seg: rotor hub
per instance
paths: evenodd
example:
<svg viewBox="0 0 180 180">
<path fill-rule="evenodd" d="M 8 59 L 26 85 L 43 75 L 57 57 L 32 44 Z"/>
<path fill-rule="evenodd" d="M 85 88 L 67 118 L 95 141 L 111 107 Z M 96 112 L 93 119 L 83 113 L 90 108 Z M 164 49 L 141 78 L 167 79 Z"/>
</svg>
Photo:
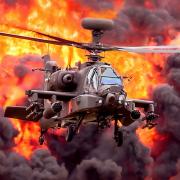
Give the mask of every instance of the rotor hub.
<svg viewBox="0 0 180 180">
<path fill-rule="evenodd" d="M 112 30 L 114 25 L 114 22 L 112 20 L 100 18 L 84 18 L 82 22 L 82 27 L 84 28 L 92 31 L 92 44 L 92 48 L 88 50 L 89 49 L 87 49 L 90 53 L 90 54 L 86 56 L 88 56 L 88 60 L 93 61 L 100 61 L 103 57 L 98 54 L 102 52 L 102 50 L 97 50 L 95 47 L 93 50 L 93 47 L 100 46 L 101 46 L 100 39 L 101 41 L 102 36 L 106 30 Z"/>
<path fill-rule="evenodd" d="M 89 55 L 85 55 L 87 56 L 89 61 L 95 61 L 93 62 L 101 61 L 101 60 L 103 57 L 99 55 L 97 54 L 99 53 L 94 54 L 90 53 Z"/>
</svg>

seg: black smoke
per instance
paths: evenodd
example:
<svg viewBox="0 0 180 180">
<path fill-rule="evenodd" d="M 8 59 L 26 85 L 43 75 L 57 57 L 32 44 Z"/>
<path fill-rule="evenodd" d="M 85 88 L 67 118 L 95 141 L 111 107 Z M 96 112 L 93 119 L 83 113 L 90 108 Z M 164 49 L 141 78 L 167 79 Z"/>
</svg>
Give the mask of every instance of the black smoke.
<svg viewBox="0 0 180 180">
<path fill-rule="evenodd" d="M 165 84 L 156 88 L 154 92 L 154 99 L 158 106 L 157 107 L 158 112 L 160 115 L 160 121 L 157 127 L 158 133 L 168 136 L 167 140 L 162 144 L 161 145 L 161 149 L 163 146 L 163 148 L 158 156 L 156 156 L 155 167 L 153 171 L 153 175 L 154 179 L 168 179 L 172 176 L 176 175 L 178 170 L 176 167 L 180 158 L 180 130 L 179 132 L 180 126 L 180 71 L 180 54 L 175 54 L 177 55 L 170 56 L 167 61 L 166 67 L 164 72 L 167 76 L 168 84 Z M 160 146 L 157 145 L 155 150 L 153 151 L 157 151 Z"/>
<path fill-rule="evenodd" d="M 29 160 L 14 152 L 13 153 L 14 139 L 18 133 L 13 127 L 9 120 L 0 116 L 0 179 L 5 180 L 20 180 L 24 179 L 31 180 L 37 179 L 48 180 L 63 180 L 67 179 L 74 180 L 85 179 L 110 180 L 123 179 L 127 180 L 131 179 L 135 180 L 144 179 L 148 176 L 151 177 L 149 170 L 150 168 L 154 180 L 168 179 L 171 177 L 178 179 L 180 172 L 180 155 L 179 130 L 180 126 L 179 119 L 180 107 L 179 92 L 180 86 L 179 81 L 180 55 L 170 56 L 167 62 L 164 76 L 167 76 L 168 83 L 157 88 L 154 92 L 154 99 L 158 106 L 158 112 L 161 116 L 157 129 L 159 134 L 166 135 L 167 139 L 163 142 L 157 142 L 152 152 L 152 157 L 150 150 L 142 145 L 135 132 L 138 124 L 133 125 L 125 130 L 125 140 L 122 147 L 117 147 L 112 137 L 113 133 L 113 128 L 103 132 L 99 132 L 95 126 L 89 126 L 82 128 L 80 132 L 71 143 L 67 144 L 61 136 L 54 134 L 47 134 L 47 144 L 50 151 L 46 150 L 38 150 L 33 153 Z M 152 37 L 156 44 L 165 44 L 167 35 L 173 40 L 175 34 L 170 31 L 172 28 L 175 32 L 179 30 L 178 22 L 180 17 L 178 0 L 171 1 L 169 0 L 162 1 L 158 0 L 150 1 L 152 5 L 152 9 L 147 8 L 145 0 L 126 0 L 123 7 L 115 19 L 115 30 L 105 37 L 105 41 L 120 44 L 127 44 L 143 45 L 147 44 Z M 20 80 L 18 85 L 21 85 L 25 76 L 31 73 L 31 68 L 26 64 L 33 59 L 33 56 L 23 57 L 23 60 L 18 60 L 19 64 L 13 65 L 14 69 L 13 75 Z M 112 2 L 107 0 L 101 1 L 88 1 L 78 0 L 82 3 L 93 8 L 98 11 L 114 8 Z M 21 2 L 19 1 L 7 1 L 6 3 L 13 6 Z M 154 152 L 159 151 L 158 155 Z"/>
<path fill-rule="evenodd" d="M 60 166 L 58 165 L 56 160 L 54 156 L 52 156 L 48 150 L 41 149 L 34 151 L 29 160 L 26 159 L 18 153 L 14 152 L 12 148 L 15 146 L 14 139 L 18 134 L 18 131 L 16 130 L 8 119 L 3 117 L 3 110 L 0 110 L 0 179 L 3 180 L 21 180 L 25 179 L 30 180 L 66 180 L 68 175 L 68 173 L 66 169 L 63 164 Z"/>
<path fill-rule="evenodd" d="M 87 0 L 89 1 L 85 0 L 77 0 L 76 2 L 80 3 L 97 11 L 102 10 L 104 10 L 113 9 L 114 7 L 113 1 L 107 0 L 100 0 L 102 1 L 96 0 Z"/>
<path fill-rule="evenodd" d="M 2 109 L 0 107 L 0 149 L 3 150 L 8 150 L 14 146 L 15 145 L 14 140 L 15 136 L 16 137 L 18 133 L 18 131 L 14 129 L 14 128 L 8 119 L 3 117 L 3 113 L 4 114 Z"/>
<path fill-rule="evenodd" d="M 126 0 L 123 7 L 117 15 L 114 20 L 115 24 L 115 28 L 111 32 L 107 32 L 107 37 L 105 34 L 104 40 L 109 43 L 115 43 L 121 45 L 121 44 L 136 45 L 144 45 L 149 43 L 149 41 L 153 41 L 157 45 L 166 44 L 167 38 L 172 39 L 176 38 L 176 34 L 179 30 L 179 20 L 180 16 L 173 14 L 172 8 L 176 10 L 175 6 L 170 5 L 171 9 L 167 8 L 161 0 L 158 4 L 156 1 L 151 1 L 153 8 L 146 7 L 146 1 L 142 0 L 138 1 L 130 0 Z M 111 38 L 108 36 L 111 35 Z"/>
<path fill-rule="evenodd" d="M 75 180 L 79 180 L 84 179 L 82 180 L 99 179 L 107 180 L 111 179 L 116 180 L 121 180 L 121 174 L 122 168 L 119 166 L 113 161 L 111 159 L 103 161 L 100 160 L 95 158 L 91 158 L 93 159 L 83 160 L 80 165 L 77 165 L 76 169 L 75 174 L 72 175 L 70 179 Z"/>
<path fill-rule="evenodd" d="M 180 161 L 179 159 L 176 166 L 178 173 L 170 179 L 174 180 L 179 180 L 180 178 Z"/>
<path fill-rule="evenodd" d="M 100 132 L 97 133 L 97 127 L 94 125 L 83 127 L 80 132 L 71 143 L 65 143 L 58 135 L 52 134 L 48 134 L 47 140 L 48 146 L 52 153 L 55 154 L 58 159 L 59 164 L 64 163 L 66 167 L 70 174 L 70 180 L 89 179 L 118 179 L 144 179 L 148 174 L 148 168 L 153 161 L 150 155 L 150 151 L 146 147 L 142 145 L 137 136 L 135 132 L 140 123 L 137 122 L 129 127 L 124 129 L 124 143 L 122 147 L 117 147 L 117 146 L 112 137 L 113 135 L 113 128 L 106 131 Z"/>
</svg>

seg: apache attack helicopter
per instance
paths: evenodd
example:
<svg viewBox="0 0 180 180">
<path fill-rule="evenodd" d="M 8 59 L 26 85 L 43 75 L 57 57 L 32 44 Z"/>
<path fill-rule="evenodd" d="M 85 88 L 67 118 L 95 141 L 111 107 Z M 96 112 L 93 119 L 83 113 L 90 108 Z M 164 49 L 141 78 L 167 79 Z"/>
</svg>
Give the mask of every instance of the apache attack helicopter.
<svg viewBox="0 0 180 180">
<path fill-rule="evenodd" d="M 49 128 L 67 128 L 66 141 L 71 141 L 80 128 L 81 124 L 96 123 L 99 128 L 103 128 L 110 127 L 112 121 L 114 121 L 114 138 L 119 146 L 123 143 L 123 127 L 128 126 L 135 121 L 140 119 L 145 122 L 145 127 L 152 128 L 157 124 L 153 121 L 159 116 L 155 114 L 154 101 L 132 99 L 128 99 L 125 91 L 123 87 L 123 77 L 118 76 L 110 64 L 100 61 L 103 57 L 99 54 L 106 51 L 126 51 L 136 53 L 180 53 L 180 46 L 154 46 L 128 47 L 114 46 L 102 44 L 100 41 L 104 31 L 113 29 L 113 20 L 103 19 L 85 18 L 82 22 L 83 29 L 84 28 L 92 31 L 92 43 L 81 43 L 68 40 L 34 31 L 36 33 L 48 37 L 48 39 L 36 38 L 0 32 L 0 36 L 5 36 L 39 42 L 63 46 L 71 46 L 83 49 L 88 51 L 88 61 L 84 63 L 77 63 L 77 67 L 62 69 L 57 66 L 56 62 L 51 60 L 46 55 L 44 59 L 45 63 L 44 68 L 39 70 L 44 72 L 44 86 L 43 90 L 27 90 L 26 94 L 29 100 L 29 106 L 10 106 L 6 107 L 4 116 L 7 117 L 36 122 L 40 120 L 41 133 L 39 140 L 40 144 L 43 144 L 44 140 L 44 135 Z M 118 126 L 120 121 L 123 126 Z"/>
</svg>

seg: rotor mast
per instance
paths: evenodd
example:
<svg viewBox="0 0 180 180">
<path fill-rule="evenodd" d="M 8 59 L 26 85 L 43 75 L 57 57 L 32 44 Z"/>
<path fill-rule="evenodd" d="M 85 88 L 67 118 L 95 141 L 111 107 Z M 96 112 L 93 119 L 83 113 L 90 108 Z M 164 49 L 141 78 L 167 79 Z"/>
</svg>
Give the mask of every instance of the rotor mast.
<svg viewBox="0 0 180 180">
<path fill-rule="evenodd" d="M 101 41 L 102 35 L 103 35 L 105 30 L 109 30 L 113 29 L 114 23 L 112 20 L 104 19 L 88 18 L 84 18 L 82 22 L 82 27 L 84 28 L 92 31 L 92 46 L 100 46 L 101 44 L 100 39 Z M 90 50 L 88 50 L 90 54 L 86 56 L 88 56 L 89 61 L 100 61 L 103 57 L 98 54 L 102 52 L 101 50 L 93 49 L 93 48 Z"/>
</svg>

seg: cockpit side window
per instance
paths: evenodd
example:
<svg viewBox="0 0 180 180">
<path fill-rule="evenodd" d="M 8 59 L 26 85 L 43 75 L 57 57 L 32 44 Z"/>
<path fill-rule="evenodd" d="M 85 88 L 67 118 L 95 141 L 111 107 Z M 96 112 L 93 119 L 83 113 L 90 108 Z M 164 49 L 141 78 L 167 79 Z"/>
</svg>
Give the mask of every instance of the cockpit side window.
<svg viewBox="0 0 180 180">
<path fill-rule="evenodd" d="M 96 70 L 95 70 L 91 79 L 91 83 L 90 83 L 93 89 L 97 90 L 98 88 L 98 75 Z"/>
<path fill-rule="evenodd" d="M 113 68 L 101 67 L 101 76 L 111 77 L 114 78 L 112 77 L 116 78 L 117 77 L 116 73 L 111 69 Z"/>
<path fill-rule="evenodd" d="M 87 83 L 89 90 L 96 91 L 97 91 L 98 87 L 98 75 L 97 70 L 98 69 L 94 68 L 90 70 L 87 77 Z"/>
<path fill-rule="evenodd" d="M 122 79 L 118 76 L 117 75 L 111 67 L 101 67 L 101 77 L 100 84 L 103 85 L 115 85 L 122 86 Z"/>
<path fill-rule="evenodd" d="M 94 69 L 90 69 L 90 70 L 87 77 L 87 83 L 86 81 L 87 85 L 90 84 L 91 79 L 95 69 L 93 68 Z"/>
</svg>

